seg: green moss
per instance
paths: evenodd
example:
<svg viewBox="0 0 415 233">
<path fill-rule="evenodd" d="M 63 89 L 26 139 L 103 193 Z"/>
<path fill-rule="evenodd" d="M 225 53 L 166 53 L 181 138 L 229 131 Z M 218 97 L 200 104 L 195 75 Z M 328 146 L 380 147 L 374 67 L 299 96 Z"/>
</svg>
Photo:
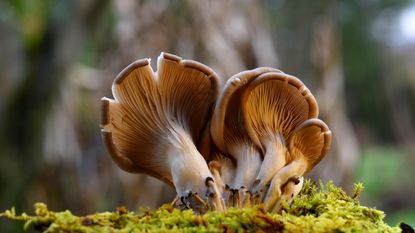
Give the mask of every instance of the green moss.
<svg viewBox="0 0 415 233">
<path fill-rule="evenodd" d="M 355 185 L 355 192 L 350 196 L 330 182 L 326 186 L 313 184 L 307 180 L 301 192 L 290 206 L 283 202 L 283 210 L 281 214 L 264 213 L 261 206 L 241 209 L 231 208 L 225 213 L 209 212 L 204 215 L 196 215 L 191 211 L 180 211 L 173 208 L 169 205 L 165 205 L 155 211 L 146 210 L 141 213 L 128 212 L 125 208 L 120 208 L 114 212 L 103 212 L 82 217 L 73 215 L 70 211 L 58 212 L 49 211 L 46 205 L 41 203 L 35 204 L 36 216 L 29 216 L 25 214 L 17 215 L 13 209 L 3 212 L 0 216 L 25 222 L 26 229 L 32 226 L 39 230 L 46 232 L 161 232 L 165 231 L 174 232 L 267 232 L 364 232 L 401 232 L 401 228 L 388 226 L 383 222 L 384 214 L 378 210 L 360 205 L 357 199 L 362 188 L 362 184 Z"/>
</svg>

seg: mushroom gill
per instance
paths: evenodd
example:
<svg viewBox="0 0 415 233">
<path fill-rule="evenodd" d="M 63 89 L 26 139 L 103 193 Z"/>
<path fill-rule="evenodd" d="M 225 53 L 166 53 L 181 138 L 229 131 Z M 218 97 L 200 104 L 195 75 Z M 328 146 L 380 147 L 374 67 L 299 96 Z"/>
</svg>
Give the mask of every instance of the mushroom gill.
<svg viewBox="0 0 415 233">
<path fill-rule="evenodd" d="M 290 152 L 289 161 L 287 162 L 304 159 L 307 165 L 304 174 L 306 174 L 322 160 L 327 153 L 331 145 L 332 134 L 330 130 L 326 124 L 322 120 L 314 118 L 305 121 L 295 129 L 291 136 L 288 140 L 288 147 Z"/>
<path fill-rule="evenodd" d="M 203 157 L 199 152 L 197 147 L 202 137 L 204 129 L 207 125 L 218 91 L 218 79 L 215 73 L 208 67 L 194 61 L 183 60 L 179 57 L 162 52 L 158 59 L 158 72 L 153 72 L 149 59 L 138 60 L 127 67 L 117 76 L 113 83 L 112 90 L 115 101 L 103 97 L 101 120 L 102 136 L 105 144 L 114 161 L 123 169 L 129 172 L 142 172 L 163 180 L 167 183 L 174 185 L 179 196 L 183 199 L 196 195 L 206 199 L 204 195 L 219 196 L 213 177 Z"/>
<path fill-rule="evenodd" d="M 264 154 L 264 160 L 255 182 L 254 192 L 261 191 L 277 171 L 287 164 L 287 151 L 286 142 L 296 127 L 309 118 L 313 118 L 318 116 L 318 107 L 316 101 L 311 93 L 300 80 L 292 76 L 279 72 L 269 72 L 260 75 L 247 86 L 242 96 L 242 110 L 246 130 L 253 142 L 261 149 Z"/>
<path fill-rule="evenodd" d="M 235 75 L 228 80 L 218 99 L 211 121 L 211 135 L 213 140 L 222 153 L 234 159 L 237 165 L 235 177 L 232 184 L 227 184 L 236 190 L 243 186 L 248 187 L 252 185 L 261 165 L 262 160 L 260 151 L 247 134 L 245 127 L 241 106 L 241 101 L 242 93 L 248 84 L 259 75 L 269 72 L 280 72 L 272 68 L 259 68 L 253 70 L 241 72 Z"/>
</svg>

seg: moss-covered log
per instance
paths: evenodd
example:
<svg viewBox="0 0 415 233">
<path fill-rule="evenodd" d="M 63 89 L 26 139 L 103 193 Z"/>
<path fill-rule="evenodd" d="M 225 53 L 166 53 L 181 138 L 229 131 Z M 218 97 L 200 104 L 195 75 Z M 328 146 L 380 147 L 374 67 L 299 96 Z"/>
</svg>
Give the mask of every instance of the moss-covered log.
<svg viewBox="0 0 415 233">
<path fill-rule="evenodd" d="M 247 208 L 231 208 L 225 213 L 209 212 L 203 215 L 196 215 L 191 210 L 183 211 L 178 210 L 167 204 L 155 211 L 143 210 L 139 213 L 131 212 L 119 207 L 116 212 L 106 212 L 93 214 L 85 216 L 75 216 L 70 211 L 56 212 L 50 211 L 44 203 L 35 203 L 35 216 L 30 216 L 25 214 L 17 215 L 13 209 L 3 212 L 0 217 L 8 218 L 25 222 L 25 229 L 32 227 L 40 231 L 47 232 L 161 232 L 167 231 L 175 232 L 300 232 L 411 232 L 412 228 L 405 224 L 401 224 L 401 228 L 389 226 L 383 222 L 384 212 L 360 205 L 357 199 L 363 187 L 360 183 L 355 186 L 355 191 L 350 197 L 343 190 L 329 183 L 325 186 L 321 184 L 319 185 L 306 181 L 303 189 L 291 205 L 284 203 L 281 214 L 265 213 L 260 205 Z"/>
</svg>

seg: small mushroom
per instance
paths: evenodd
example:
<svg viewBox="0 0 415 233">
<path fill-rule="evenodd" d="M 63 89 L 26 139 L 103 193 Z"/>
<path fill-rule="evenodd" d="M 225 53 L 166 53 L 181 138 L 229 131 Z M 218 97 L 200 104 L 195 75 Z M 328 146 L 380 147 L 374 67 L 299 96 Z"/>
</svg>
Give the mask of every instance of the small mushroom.
<svg viewBox="0 0 415 233">
<path fill-rule="evenodd" d="M 232 184 L 229 184 L 231 189 L 236 190 L 243 186 L 247 187 L 251 187 L 255 178 L 257 175 L 262 162 L 262 157 L 259 149 L 248 136 L 244 126 L 245 125 L 241 107 L 241 97 L 244 90 L 257 76 L 269 72 L 280 72 L 272 68 L 259 68 L 253 70 L 241 72 L 235 75 L 228 80 L 223 90 L 218 99 L 211 121 L 211 135 L 213 140 L 222 153 L 234 159 L 237 165 L 235 177 Z"/>
<path fill-rule="evenodd" d="M 291 179 L 296 179 L 296 177 L 301 177 L 305 175 L 323 159 L 330 147 L 331 143 L 331 132 L 328 127 L 323 121 L 314 118 L 305 121 L 294 130 L 291 136 L 288 140 L 289 155 L 288 158 L 288 165 L 279 170 L 272 179 L 271 184 L 264 201 L 264 205 L 266 206 L 266 210 L 271 208 L 271 207 L 281 196 L 281 186 Z"/>
<path fill-rule="evenodd" d="M 218 185 L 217 185 L 221 193 L 225 190 L 226 184 L 230 184 L 233 183 L 233 180 L 235 176 L 235 171 L 236 167 L 234 162 L 233 160 L 223 155 L 219 152 L 217 152 L 212 155 L 213 160 L 208 163 L 209 167 L 209 168 L 214 176 L 216 181 L 217 181 Z"/>
<path fill-rule="evenodd" d="M 248 85 L 242 94 L 241 106 L 246 130 L 254 144 L 260 148 L 264 154 L 264 159 L 254 185 L 253 192 L 255 193 L 264 189 L 265 185 L 269 182 L 277 171 L 287 164 L 287 140 L 290 136 L 295 128 L 307 119 L 313 118 L 318 116 L 318 107 L 314 97 L 304 84 L 299 79 L 281 72 L 268 72 L 260 75 Z"/>
<path fill-rule="evenodd" d="M 288 204 L 290 204 L 293 200 L 300 192 L 302 188 L 304 181 L 304 177 L 299 177 L 301 178 L 289 180 L 282 188 L 282 192 L 280 198 L 272 209 L 272 212 L 276 213 L 280 212 L 282 206 L 281 205 L 282 200 L 283 200 Z"/>
<path fill-rule="evenodd" d="M 129 172 L 145 173 L 162 180 L 171 185 L 173 184 L 181 200 L 188 204 L 200 199 L 194 196 L 201 195 L 202 199 L 213 195 L 217 206 L 222 205 L 218 201 L 219 194 L 212 175 L 204 158 L 198 150 L 197 146 L 201 140 L 204 129 L 208 125 L 208 121 L 218 94 L 218 79 L 216 74 L 208 67 L 195 61 L 183 60 L 179 57 L 162 52 L 157 61 L 158 71 L 154 73 L 150 65 L 150 59 L 139 60 L 126 67 L 115 79 L 112 88 L 114 99 L 102 98 L 101 119 L 102 136 L 105 144 L 114 161 L 123 169 Z"/>
<path fill-rule="evenodd" d="M 242 186 L 238 189 L 231 188 L 228 184 L 232 184 L 235 177 L 236 168 L 235 164 L 232 159 L 222 155 L 220 152 L 216 152 L 211 158 L 215 159 L 209 162 L 209 167 L 214 177 L 217 182 L 218 186 L 220 192 L 224 198 L 225 206 L 230 207 L 246 207 L 250 205 L 251 194 L 247 188 L 248 187 Z"/>
</svg>

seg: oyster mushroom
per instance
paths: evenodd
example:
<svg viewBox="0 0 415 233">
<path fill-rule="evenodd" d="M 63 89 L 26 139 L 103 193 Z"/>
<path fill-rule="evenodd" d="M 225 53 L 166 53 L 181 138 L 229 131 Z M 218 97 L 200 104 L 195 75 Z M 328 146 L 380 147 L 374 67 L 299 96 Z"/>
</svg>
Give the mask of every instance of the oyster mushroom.
<svg viewBox="0 0 415 233">
<path fill-rule="evenodd" d="M 279 170 L 272 179 L 271 184 L 264 201 L 265 210 L 269 210 L 281 196 L 281 186 L 291 179 L 296 179 L 305 175 L 311 171 L 325 156 L 331 145 L 331 132 L 326 124 L 319 119 L 310 119 L 305 121 L 296 128 L 288 140 L 288 148 L 289 152 L 288 161 L 288 165 Z"/>
<path fill-rule="evenodd" d="M 259 149 L 248 136 L 244 126 L 245 125 L 241 107 L 241 101 L 242 93 L 252 80 L 262 74 L 269 72 L 280 72 L 272 68 L 258 68 L 256 69 L 242 72 L 235 75 L 228 80 L 223 90 L 218 99 L 211 121 L 211 135 L 214 142 L 221 152 L 235 160 L 237 165 L 235 173 L 235 177 L 232 184 L 228 184 L 235 193 L 240 187 L 251 187 L 257 175 L 262 162 L 262 157 Z"/>
<path fill-rule="evenodd" d="M 260 148 L 264 154 L 264 158 L 253 188 L 253 193 L 261 192 L 270 181 L 276 172 L 287 164 L 287 141 L 294 129 L 307 119 L 318 117 L 318 106 L 313 95 L 299 79 L 281 72 L 268 72 L 260 75 L 250 83 L 242 94 L 241 106 L 246 130 L 254 144 Z"/>
<path fill-rule="evenodd" d="M 129 172 L 146 173 L 174 186 L 182 202 L 189 207 L 194 207 L 195 200 L 201 205 L 206 204 L 201 202 L 211 195 L 217 208 L 221 209 L 220 197 L 212 174 L 209 169 L 205 160 L 198 150 L 197 146 L 202 137 L 203 131 L 207 124 L 218 93 L 218 79 L 216 74 L 208 67 L 195 61 L 183 60 L 179 57 L 162 52 L 157 61 L 158 72 L 153 72 L 149 59 L 138 60 L 127 67 L 115 78 L 112 88 L 114 99 L 102 98 L 101 123 L 103 141 L 116 164 L 124 170 Z"/>
</svg>

